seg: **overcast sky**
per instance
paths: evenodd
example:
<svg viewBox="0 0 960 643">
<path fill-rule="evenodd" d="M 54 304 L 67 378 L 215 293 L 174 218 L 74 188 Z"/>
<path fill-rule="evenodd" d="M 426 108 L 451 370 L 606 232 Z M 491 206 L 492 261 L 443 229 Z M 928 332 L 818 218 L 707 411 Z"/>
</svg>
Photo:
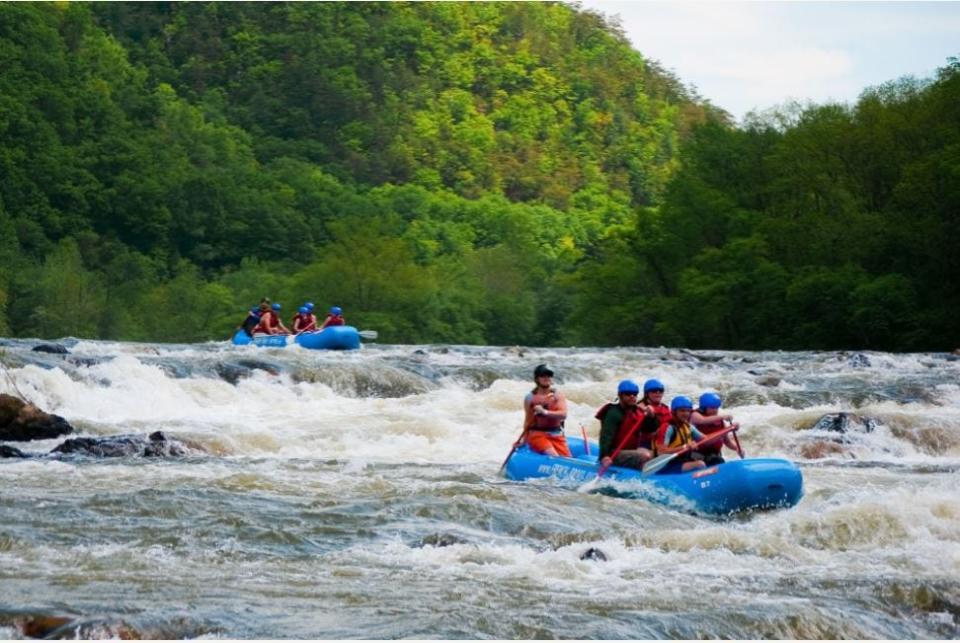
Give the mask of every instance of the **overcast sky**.
<svg viewBox="0 0 960 643">
<path fill-rule="evenodd" d="M 582 0 L 582 6 L 611 16 L 619 14 L 624 32 L 637 50 L 675 72 L 686 85 L 694 85 L 702 96 L 740 119 L 751 109 L 766 109 L 793 99 L 821 102 L 836 100 L 854 102 L 862 89 L 907 75 L 929 77 L 952 56 L 960 56 L 960 2 L 630 2 L 622 0 Z"/>
</svg>

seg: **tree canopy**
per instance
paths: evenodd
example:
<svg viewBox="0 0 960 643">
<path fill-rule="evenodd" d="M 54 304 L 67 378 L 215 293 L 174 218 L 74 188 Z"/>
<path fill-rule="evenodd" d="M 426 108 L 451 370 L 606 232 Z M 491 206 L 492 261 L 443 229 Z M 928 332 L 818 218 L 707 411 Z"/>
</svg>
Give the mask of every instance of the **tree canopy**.
<svg viewBox="0 0 960 643">
<path fill-rule="evenodd" d="M 225 338 L 263 295 L 285 303 L 284 315 L 306 300 L 343 307 L 351 324 L 378 328 L 383 341 L 513 344 L 677 344 L 723 348 L 817 348 L 944 349 L 959 346 L 957 256 L 933 240 L 949 239 L 960 210 L 960 65 L 952 58 L 934 79 L 904 79 L 866 90 L 856 104 L 789 106 L 753 117 L 740 127 L 656 62 L 633 50 L 618 27 L 592 11 L 559 3 L 4 3 L 0 12 L 0 332 L 25 336 L 76 336 L 159 341 L 194 341 Z"/>
</svg>

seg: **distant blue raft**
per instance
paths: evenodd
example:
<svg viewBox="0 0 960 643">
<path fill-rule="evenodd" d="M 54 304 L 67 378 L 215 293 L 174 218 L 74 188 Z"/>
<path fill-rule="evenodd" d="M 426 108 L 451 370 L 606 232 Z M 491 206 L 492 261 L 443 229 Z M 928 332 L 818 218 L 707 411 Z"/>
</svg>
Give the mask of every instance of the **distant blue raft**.
<svg viewBox="0 0 960 643">
<path fill-rule="evenodd" d="M 257 335 L 252 338 L 242 330 L 237 331 L 232 340 L 234 345 L 247 345 L 251 344 L 262 347 L 286 347 L 289 343 L 294 342 L 308 349 L 325 350 L 351 350 L 360 348 L 360 337 L 356 328 L 349 326 L 331 326 L 320 331 L 303 333 L 295 336 L 289 335 Z"/>
<path fill-rule="evenodd" d="M 637 470 L 612 466 L 606 472 L 600 482 L 617 481 L 618 490 L 626 490 L 628 494 L 694 513 L 721 515 L 739 512 L 790 507 L 798 503 L 803 494 L 802 474 L 796 465 L 786 460 L 769 458 L 750 458 L 726 463 L 684 473 L 674 466 L 645 477 Z M 567 441 L 573 457 L 551 457 L 534 452 L 524 445 L 517 449 L 507 462 L 505 475 L 512 480 L 553 477 L 572 486 L 587 482 L 596 477 L 598 466 L 596 456 L 600 447 L 594 442 L 590 442 L 590 455 L 586 455 L 582 438 L 568 436 Z"/>
</svg>

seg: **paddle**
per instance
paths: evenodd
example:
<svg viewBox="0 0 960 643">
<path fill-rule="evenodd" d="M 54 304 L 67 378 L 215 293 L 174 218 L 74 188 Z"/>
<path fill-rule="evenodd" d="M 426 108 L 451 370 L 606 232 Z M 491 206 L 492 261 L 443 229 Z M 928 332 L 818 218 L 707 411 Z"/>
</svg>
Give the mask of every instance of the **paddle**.
<svg viewBox="0 0 960 643">
<path fill-rule="evenodd" d="M 642 475 L 646 477 L 660 471 L 677 457 L 684 454 L 740 428 L 739 427 L 727 427 L 709 435 L 699 442 L 689 444 L 680 450 L 670 454 L 665 454 L 652 459 L 645 464 L 642 471 Z"/>
<path fill-rule="evenodd" d="M 514 443 L 508 455 L 503 462 L 498 472 L 502 473 L 508 462 L 519 446 L 523 443 L 525 436 L 527 432 L 526 426 L 522 431 L 520 435 Z"/>
<path fill-rule="evenodd" d="M 578 488 L 578 492 L 585 492 L 590 490 L 595 487 L 597 483 L 612 463 L 615 458 L 623 449 L 626 444 L 630 439 L 634 435 L 641 425 L 645 417 L 644 415 L 640 415 L 637 422 L 630 429 L 610 456 L 610 463 L 601 465 L 598 469 L 596 477 L 585 483 Z"/>
<path fill-rule="evenodd" d="M 365 339 L 369 339 L 374 340 L 378 338 L 378 332 L 374 330 L 362 330 L 358 332 L 359 336 Z"/>
</svg>

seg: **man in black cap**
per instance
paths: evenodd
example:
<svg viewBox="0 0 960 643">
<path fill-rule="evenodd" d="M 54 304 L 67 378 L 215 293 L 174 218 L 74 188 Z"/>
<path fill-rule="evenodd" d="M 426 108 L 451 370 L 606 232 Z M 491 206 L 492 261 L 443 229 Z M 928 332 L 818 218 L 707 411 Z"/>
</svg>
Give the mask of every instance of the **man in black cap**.
<svg viewBox="0 0 960 643">
<path fill-rule="evenodd" d="M 543 363 L 534 369 L 534 379 L 536 386 L 524 399 L 526 442 L 533 450 L 546 455 L 572 457 L 566 441 L 563 432 L 563 424 L 567 415 L 567 404 L 565 398 L 553 386 L 553 371 Z"/>
</svg>

